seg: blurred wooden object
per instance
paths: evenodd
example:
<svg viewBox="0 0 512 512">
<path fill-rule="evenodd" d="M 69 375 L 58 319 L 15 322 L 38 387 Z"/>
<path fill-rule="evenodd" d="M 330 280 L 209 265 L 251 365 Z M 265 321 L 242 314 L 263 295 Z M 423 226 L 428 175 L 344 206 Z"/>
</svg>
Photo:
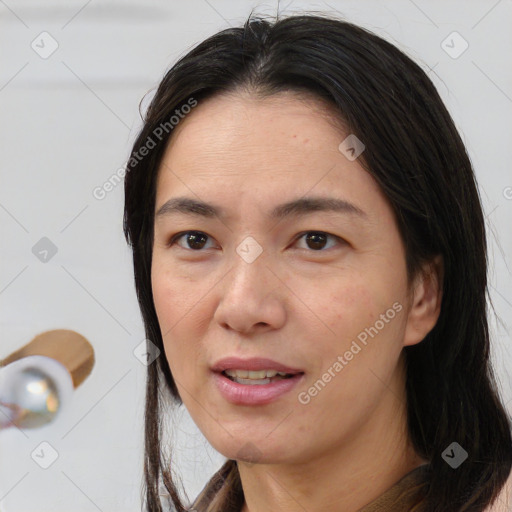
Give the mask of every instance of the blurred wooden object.
<svg viewBox="0 0 512 512">
<path fill-rule="evenodd" d="M 87 377 L 91 372 L 95 361 L 93 348 L 86 338 L 73 330 L 59 329 L 44 332 L 36 336 L 30 342 L 0 361 L 0 366 L 4 366 L 17 360 L 29 356 L 38 355 L 50 357 L 56 360 L 65 366 L 71 375 L 74 387 L 77 388 Z"/>
</svg>

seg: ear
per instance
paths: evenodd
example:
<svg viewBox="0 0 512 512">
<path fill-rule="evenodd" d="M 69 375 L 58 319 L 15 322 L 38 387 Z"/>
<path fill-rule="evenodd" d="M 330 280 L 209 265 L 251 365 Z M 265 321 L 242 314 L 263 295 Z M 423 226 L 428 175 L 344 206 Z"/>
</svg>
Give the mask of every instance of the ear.
<svg viewBox="0 0 512 512">
<path fill-rule="evenodd" d="M 411 300 L 409 308 L 406 327 L 404 337 L 404 346 L 413 345 L 421 342 L 434 327 L 438 320 L 441 308 L 443 281 L 443 261 L 441 255 L 437 255 L 433 260 L 425 264 L 415 279 L 410 292 Z"/>
</svg>

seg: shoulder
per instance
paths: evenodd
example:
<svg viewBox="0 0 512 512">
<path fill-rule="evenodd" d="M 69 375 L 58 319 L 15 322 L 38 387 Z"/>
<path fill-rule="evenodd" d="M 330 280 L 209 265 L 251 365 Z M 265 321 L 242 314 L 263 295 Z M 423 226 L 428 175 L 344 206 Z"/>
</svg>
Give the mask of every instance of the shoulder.
<svg viewBox="0 0 512 512">
<path fill-rule="evenodd" d="M 510 512 L 512 509 L 512 471 L 505 485 L 502 489 L 496 500 L 493 505 L 487 508 L 484 512 Z"/>
</svg>

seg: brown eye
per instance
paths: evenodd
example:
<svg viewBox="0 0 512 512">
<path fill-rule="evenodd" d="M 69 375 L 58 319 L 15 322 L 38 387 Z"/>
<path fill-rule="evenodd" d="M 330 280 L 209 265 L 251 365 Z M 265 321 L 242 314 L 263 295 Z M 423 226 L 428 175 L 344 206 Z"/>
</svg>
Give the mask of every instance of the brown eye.
<svg viewBox="0 0 512 512">
<path fill-rule="evenodd" d="M 306 243 L 308 249 L 316 251 L 320 251 L 325 248 L 328 240 L 331 239 L 335 239 L 339 241 L 343 241 L 338 237 L 324 232 L 310 231 L 302 234 L 299 239 L 304 239 Z"/>
<path fill-rule="evenodd" d="M 180 246 L 186 249 L 190 249 L 198 251 L 204 247 L 209 237 L 205 233 L 198 231 L 189 231 L 177 235 L 172 239 L 169 245 L 172 246 L 178 240 L 185 237 L 187 247 Z"/>
<path fill-rule="evenodd" d="M 310 248 L 317 250 L 324 248 L 324 247 L 326 243 L 327 237 L 325 234 L 321 233 L 308 233 L 306 236 L 306 242 Z"/>
</svg>

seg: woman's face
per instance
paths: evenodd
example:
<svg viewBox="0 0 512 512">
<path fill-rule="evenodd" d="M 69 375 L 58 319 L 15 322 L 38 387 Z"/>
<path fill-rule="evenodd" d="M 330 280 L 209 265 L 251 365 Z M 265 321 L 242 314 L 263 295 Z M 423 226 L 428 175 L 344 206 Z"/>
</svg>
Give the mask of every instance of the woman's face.
<svg viewBox="0 0 512 512">
<path fill-rule="evenodd" d="M 312 99 L 308 102 L 289 92 L 261 100 L 245 95 L 216 96 L 199 104 L 175 129 L 159 170 L 156 198 L 156 212 L 172 199 L 185 198 L 211 207 L 173 208 L 170 202 L 155 219 L 152 277 L 153 297 L 164 342 L 165 354 L 181 397 L 193 419 L 215 449 L 231 459 L 300 463 L 355 438 L 356 433 L 384 427 L 400 394 L 401 351 L 404 345 L 418 342 L 423 337 L 410 322 L 411 300 L 408 291 L 404 249 L 392 210 L 373 178 L 362 168 L 351 152 L 338 149 L 349 133 L 340 133 Z M 275 370 L 285 366 L 295 377 L 235 383 L 215 369 L 221 359 L 230 357 L 242 359 L 226 366 L 242 369 L 250 358 L 271 359 L 259 366 L 249 360 L 248 368 Z M 263 374 L 247 374 L 245 378 L 262 378 Z M 212 206 L 218 211 L 208 216 Z"/>
</svg>

